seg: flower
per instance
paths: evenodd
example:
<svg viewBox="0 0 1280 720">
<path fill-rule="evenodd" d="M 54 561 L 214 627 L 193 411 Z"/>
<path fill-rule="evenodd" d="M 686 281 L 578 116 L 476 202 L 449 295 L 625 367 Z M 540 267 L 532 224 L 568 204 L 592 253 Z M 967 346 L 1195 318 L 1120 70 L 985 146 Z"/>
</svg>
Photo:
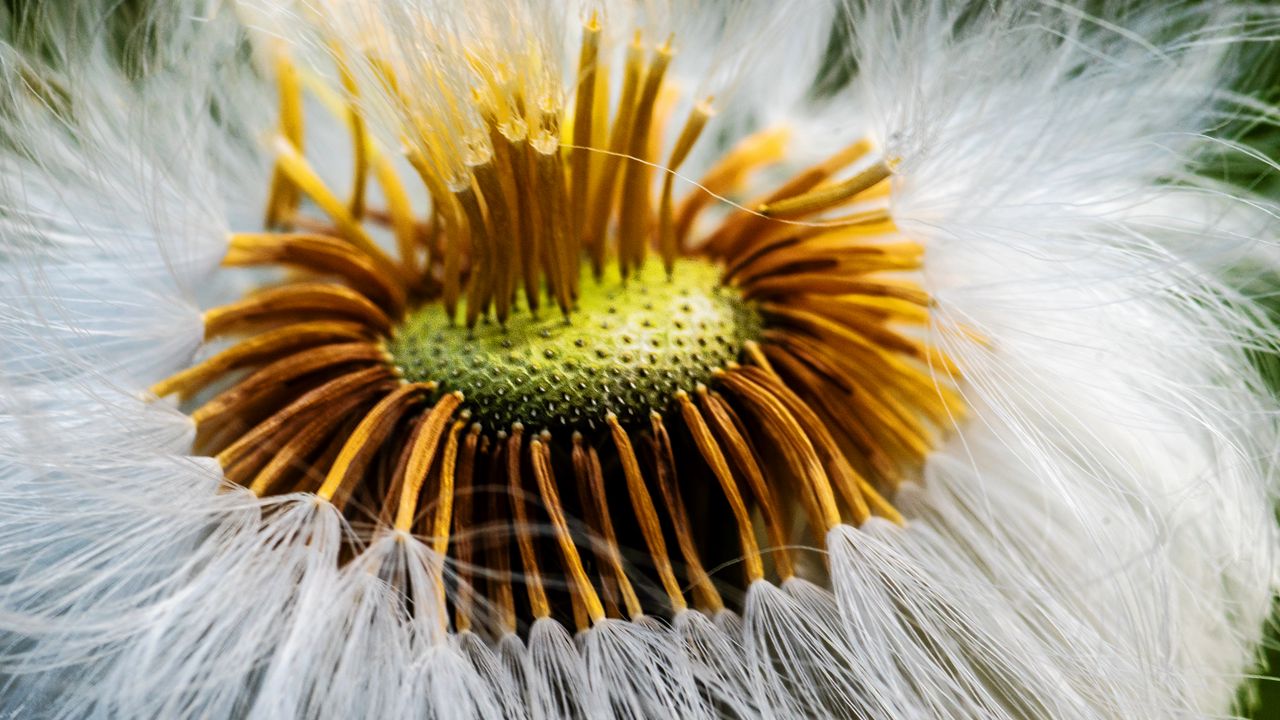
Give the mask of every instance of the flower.
<svg viewBox="0 0 1280 720">
<path fill-rule="evenodd" d="M 1272 111 L 1226 91 L 1234 51 L 1275 21 L 1212 3 L 1091 15 L 1073 3 L 673 4 L 332 0 L 311 4 L 160 4 L 130 18 L 86 2 L 31 11 L 53 31 L 16 19 L 4 49 L 0 410 L 0 623 L 4 710 L 24 716 L 195 717 L 527 716 L 1176 717 L 1222 715 L 1255 654 L 1275 581 L 1272 454 L 1277 446 L 1277 408 L 1249 356 L 1272 343 L 1264 313 L 1218 278 L 1275 237 L 1273 204 L 1195 174 L 1209 155 L 1238 152 L 1207 134 L 1217 123 Z"/>
</svg>

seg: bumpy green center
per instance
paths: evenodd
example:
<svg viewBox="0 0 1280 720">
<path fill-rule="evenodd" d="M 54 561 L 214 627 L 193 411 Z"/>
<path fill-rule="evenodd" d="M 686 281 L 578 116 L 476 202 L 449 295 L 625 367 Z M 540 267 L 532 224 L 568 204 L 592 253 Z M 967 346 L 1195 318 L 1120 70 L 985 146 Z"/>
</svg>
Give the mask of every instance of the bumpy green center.
<svg viewBox="0 0 1280 720">
<path fill-rule="evenodd" d="M 713 371 L 738 358 L 744 343 L 757 337 L 762 324 L 758 311 L 732 288 L 720 287 L 718 268 L 700 260 L 680 260 L 669 280 L 660 263 L 652 261 L 624 285 L 615 268 L 598 282 L 584 271 L 578 305 L 568 321 L 553 309 L 544 309 L 536 316 L 526 311 L 514 313 L 504 329 L 491 321 L 470 329 L 450 323 L 439 303 L 427 304 L 409 317 L 389 346 L 403 377 L 412 382 L 436 381 L 443 391 L 461 390 L 474 417 L 488 427 L 502 430 L 519 421 L 532 428 L 593 427 L 611 410 L 626 424 L 647 420 L 650 411 L 663 411 L 678 390 L 690 391 L 710 378 Z"/>
</svg>

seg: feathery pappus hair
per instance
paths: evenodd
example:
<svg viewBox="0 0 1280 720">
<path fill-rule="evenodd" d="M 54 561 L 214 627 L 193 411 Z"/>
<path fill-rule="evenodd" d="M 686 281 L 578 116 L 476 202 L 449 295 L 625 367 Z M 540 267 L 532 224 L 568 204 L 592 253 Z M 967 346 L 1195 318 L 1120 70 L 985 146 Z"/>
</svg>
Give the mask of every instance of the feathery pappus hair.
<svg viewBox="0 0 1280 720">
<path fill-rule="evenodd" d="M 1202 174 L 1205 164 L 1250 151 L 1213 133 L 1236 121 L 1275 122 L 1276 108 L 1231 91 L 1249 45 L 1275 41 L 1280 12 L 1219 2 L 720 2 L 487 0 L 186 0 L 174 3 L 30 3 L 0 13 L 0 715 L 38 718 L 702 718 L 1196 718 L 1228 715 L 1257 654 L 1276 581 L 1277 402 L 1250 358 L 1274 350 L 1275 329 L 1255 301 L 1223 279 L 1239 264 L 1275 265 L 1276 202 Z"/>
</svg>

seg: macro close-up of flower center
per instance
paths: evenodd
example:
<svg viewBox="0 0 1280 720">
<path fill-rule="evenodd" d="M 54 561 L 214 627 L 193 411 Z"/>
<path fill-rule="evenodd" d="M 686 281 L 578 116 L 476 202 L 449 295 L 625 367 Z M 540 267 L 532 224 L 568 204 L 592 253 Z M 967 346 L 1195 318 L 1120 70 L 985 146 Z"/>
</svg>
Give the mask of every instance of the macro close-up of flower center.
<svg viewBox="0 0 1280 720">
<path fill-rule="evenodd" d="M 1280 167 L 1274 78 L 1280 78 L 1280 10 L 1228 0 L 157 0 L 0 2 L 0 718 L 139 720 L 804 718 L 1030 720 L 1265 718 L 1280 599 Z"/>
<path fill-rule="evenodd" d="M 689 100 L 664 76 L 681 38 L 647 41 L 642 32 L 607 31 L 594 13 L 583 24 L 579 62 L 564 87 L 537 52 L 502 54 L 495 28 L 457 43 L 469 71 L 460 78 L 431 77 L 429 66 L 398 66 L 369 51 L 366 71 L 403 118 L 402 139 L 415 177 L 404 178 L 365 128 L 360 75 L 339 55 L 346 95 L 310 84 L 351 129 L 348 146 L 316 149 L 355 157 L 348 197 L 326 184 L 303 154 L 307 79 L 282 48 L 277 57 L 280 116 L 265 232 L 235 235 L 224 267 L 285 267 L 285 277 L 204 314 L 206 340 L 234 339 L 222 349 L 151 388 L 156 395 L 183 397 L 197 428 L 197 448 L 217 458 L 228 478 L 260 495 L 311 491 L 342 510 L 365 543 L 382 527 L 425 536 L 442 559 L 433 572 L 460 629 L 481 628 L 496 638 L 538 618 L 554 617 L 581 630 L 605 617 L 663 616 L 688 607 L 718 612 L 758 579 L 788 580 L 802 561 L 821 575 L 822 562 L 793 557 L 793 547 L 821 546 L 825 532 L 844 521 L 859 526 L 874 516 L 903 523 L 891 500 L 897 484 L 914 475 L 944 425 L 964 413 L 945 358 L 918 338 L 932 302 L 912 277 L 924 250 L 896 229 L 888 209 L 890 165 L 865 138 L 777 182 L 767 193 L 706 218 L 751 176 L 782 161 L 788 132 L 766 127 L 725 150 L 690 191 L 676 197 L 674 176 L 714 114 L 713 98 Z M 432 115 L 415 104 L 413 87 L 451 83 Z M 433 209 L 425 218 L 410 209 L 406 182 L 422 182 Z M 369 184 L 380 186 L 385 206 L 369 201 Z M 394 251 L 383 250 L 378 235 L 394 239 Z"/>
</svg>

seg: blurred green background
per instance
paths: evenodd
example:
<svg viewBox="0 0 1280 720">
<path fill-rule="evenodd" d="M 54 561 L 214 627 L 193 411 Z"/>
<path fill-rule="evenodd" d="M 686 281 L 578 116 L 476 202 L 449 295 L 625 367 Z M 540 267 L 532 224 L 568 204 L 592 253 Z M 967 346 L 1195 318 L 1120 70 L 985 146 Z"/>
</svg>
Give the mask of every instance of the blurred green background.
<svg viewBox="0 0 1280 720">
<path fill-rule="evenodd" d="M 1228 124 L 1216 133 L 1219 137 L 1240 143 L 1256 152 L 1261 157 L 1253 158 L 1241 153 L 1207 162 L 1204 171 L 1208 174 L 1256 192 L 1274 203 L 1280 203 L 1280 172 L 1273 165 L 1280 160 L 1280 117 L 1273 109 L 1270 119 L 1241 120 Z M 1258 720 L 1280 720 L 1280 596 L 1273 603 L 1273 611 L 1263 654 L 1259 661 L 1256 678 L 1241 689 L 1240 712 L 1246 717 Z M 1241 72 L 1236 91 L 1250 95 L 1274 107 L 1280 104 L 1280 40 L 1261 40 L 1245 47 L 1238 58 Z M 1275 324 L 1280 328 L 1280 268 L 1262 267 L 1242 267 L 1232 280 L 1266 308 Z M 1255 353 L 1255 361 L 1263 372 L 1273 392 L 1280 396 L 1280 353 Z"/>
</svg>

